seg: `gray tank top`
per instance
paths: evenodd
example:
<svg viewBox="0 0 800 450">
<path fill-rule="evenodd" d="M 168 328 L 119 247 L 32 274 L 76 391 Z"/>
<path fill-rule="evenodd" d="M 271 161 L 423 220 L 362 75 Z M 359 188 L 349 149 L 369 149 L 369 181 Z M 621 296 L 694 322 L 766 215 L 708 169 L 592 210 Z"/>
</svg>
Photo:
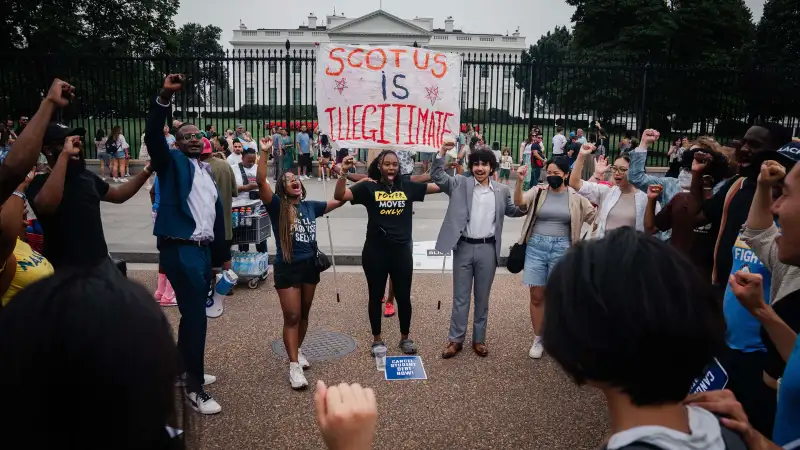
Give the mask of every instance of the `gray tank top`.
<svg viewBox="0 0 800 450">
<path fill-rule="evenodd" d="M 571 220 L 569 208 L 569 194 L 567 188 L 563 192 L 557 193 L 548 191 L 545 201 L 536 213 L 536 220 L 533 230 L 533 234 L 555 237 L 570 237 L 571 233 L 570 224 Z"/>
</svg>

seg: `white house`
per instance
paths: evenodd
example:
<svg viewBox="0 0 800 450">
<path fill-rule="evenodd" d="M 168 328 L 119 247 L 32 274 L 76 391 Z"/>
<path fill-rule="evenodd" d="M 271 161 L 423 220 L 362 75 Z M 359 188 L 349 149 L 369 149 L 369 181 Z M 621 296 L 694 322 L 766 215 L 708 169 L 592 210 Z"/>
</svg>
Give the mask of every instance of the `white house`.
<svg viewBox="0 0 800 450">
<path fill-rule="evenodd" d="M 308 16 L 307 24 L 294 29 L 249 29 L 242 23 L 230 42 L 235 52 L 239 51 L 270 52 L 274 55 L 280 51 L 286 52 L 286 41 L 290 41 L 290 54 L 297 50 L 300 55 L 309 55 L 318 43 L 330 42 L 363 45 L 412 45 L 453 53 L 493 55 L 494 61 L 519 59 L 522 52 L 527 49 L 525 38 L 517 31 L 510 35 L 466 33 L 456 28 L 453 17 L 447 17 L 442 28 L 434 28 L 434 18 L 401 19 L 383 10 L 377 10 L 361 17 L 349 18 L 342 15 L 329 15 L 322 24 L 313 13 Z M 523 92 L 515 88 L 511 66 L 492 66 L 479 70 L 475 68 L 465 75 L 464 96 L 468 107 L 495 108 L 518 111 Z M 237 95 L 236 108 L 246 104 L 277 105 L 285 103 L 286 75 L 282 61 L 266 69 L 245 62 L 242 76 L 234 75 L 234 86 L 245 95 Z M 302 63 L 292 69 L 289 82 L 292 90 L 292 105 L 309 105 L 314 103 L 313 69 L 310 64 Z"/>
</svg>

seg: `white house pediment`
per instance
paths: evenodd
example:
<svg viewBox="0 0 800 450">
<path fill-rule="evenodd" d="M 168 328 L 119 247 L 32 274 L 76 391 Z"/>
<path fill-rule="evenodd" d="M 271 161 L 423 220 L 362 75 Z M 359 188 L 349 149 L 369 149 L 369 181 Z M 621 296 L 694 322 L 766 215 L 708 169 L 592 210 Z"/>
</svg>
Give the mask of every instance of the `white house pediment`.
<svg viewBox="0 0 800 450">
<path fill-rule="evenodd" d="M 426 36 L 432 34 L 425 29 L 383 11 L 378 11 L 353 20 L 328 30 L 328 35 L 355 34 L 385 34 L 414 35 Z"/>
</svg>

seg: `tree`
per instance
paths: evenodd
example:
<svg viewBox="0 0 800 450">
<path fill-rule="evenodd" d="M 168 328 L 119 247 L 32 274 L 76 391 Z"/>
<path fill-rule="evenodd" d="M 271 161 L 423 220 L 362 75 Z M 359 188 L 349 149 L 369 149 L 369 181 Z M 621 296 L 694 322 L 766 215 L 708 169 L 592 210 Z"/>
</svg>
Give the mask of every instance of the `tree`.
<svg viewBox="0 0 800 450">
<path fill-rule="evenodd" d="M 572 19 L 575 24 L 573 32 L 573 50 L 584 60 L 603 61 L 630 60 L 655 62 L 664 58 L 667 52 L 668 38 L 675 27 L 668 8 L 664 0 L 566 0 L 569 5 L 577 7 Z"/>
<path fill-rule="evenodd" d="M 67 50 L 74 54 L 92 54 L 108 56 L 124 56 L 149 54 L 165 46 L 167 36 L 174 27 L 172 19 L 177 12 L 179 0 L 72 0 L 68 2 L 56 0 L 5 0 L 1 8 L 0 48 L 24 50 L 33 55 L 44 54 L 57 54 Z"/>
<path fill-rule="evenodd" d="M 743 52 L 754 39 L 755 31 L 751 12 L 742 0 L 673 0 L 672 16 L 676 26 L 670 38 L 670 60 L 679 64 L 694 65 L 712 65 L 740 67 L 745 61 Z"/>
<path fill-rule="evenodd" d="M 758 68 L 745 91 L 749 96 L 748 104 L 752 117 L 759 111 L 769 111 L 774 118 L 789 116 L 797 118 L 800 102 L 800 92 L 797 88 L 800 84 L 800 34 L 796 29 L 796 24 L 800 23 L 800 4 L 795 0 L 767 0 L 764 6 L 763 14 L 757 28 L 757 34 L 753 57 L 753 61 Z"/>
<path fill-rule="evenodd" d="M 194 106 L 205 105 L 205 98 L 213 94 L 218 89 L 226 90 L 229 85 L 228 79 L 229 73 L 226 63 L 223 59 L 226 55 L 219 42 L 222 34 L 222 29 L 213 25 L 204 26 L 196 23 L 187 23 L 169 36 L 166 48 L 166 56 L 175 60 L 179 65 L 175 70 L 187 74 L 188 85 L 182 90 L 177 99 L 178 103 L 184 106 Z"/>
<path fill-rule="evenodd" d="M 536 44 L 530 46 L 529 51 L 523 51 L 521 58 L 521 64 L 515 67 L 513 73 L 516 87 L 524 92 L 523 103 L 527 109 L 531 106 L 531 98 L 535 105 L 540 102 L 547 102 L 553 81 L 558 79 L 558 67 L 549 66 L 552 64 L 557 64 L 566 60 L 568 54 L 572 36 L 566 26 L 556 27 L 553 31 L 549 31 L 538 39 Z M 533 110 L 528 112 L 532 114 Z"/>
</svg>

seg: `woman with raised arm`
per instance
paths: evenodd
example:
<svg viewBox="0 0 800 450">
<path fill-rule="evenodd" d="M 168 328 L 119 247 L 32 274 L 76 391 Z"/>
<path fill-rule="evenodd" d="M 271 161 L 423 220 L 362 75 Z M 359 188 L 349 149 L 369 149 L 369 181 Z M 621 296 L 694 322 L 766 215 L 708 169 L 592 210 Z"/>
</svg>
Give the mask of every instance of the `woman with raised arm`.
<svg viewBox="0 0 800 450">
<path fill-rule="evenodd" d="M 320 271 L 316 264 L 317 245 L 316 236 L 316 219 L 344 204 L 339 201 L 314 201 L 306 200 L 306 190 L 297 176 L 290 172 L 286 172 L 279 175 L 274 194 L 267 180 L 267 163 L 272 147 L 272 138 L 267 137 L 260 139 L 261 155 L 258 161 L 256 177 L 260 195 L 271 220 L 276 243 L 276 253 L 274 261 L 274 280 L 284 318 L 283 335 L 284 344 L 289 360 L 289 379 L 292 389 L 305 389 L 308 385 L 303 370 L 311 366 L 303 354 L 301 347 L 307 331 L 309 314 L 316 288 L 320 280 Z"/>
<path fill-rule="evenodd" d="M 517 182 L 514 194 L 514 203 L 520 207 L 526 207 L 528 212 L 518 243 L 527 243 L 523 273 L 523 283 L 530 288 L 530 313 L 534 336 L 534 341 L 529 351 L 529 358 L 540 359 L 544 350 L 541 338 L 545 305 L 544 288 L 555 264 L 560 260 L 569 247 L 577 243 L 581 238 L 581 230 L 584 223 L 592 224 L 595 216 L 595 209 L 588 200 L 578 194 L 565 183 L 569 173 L 569 160 L 565 157 L 555 157 L 545 164 L 547 185 L 535 185 L 530 189 L 523 192 L 522 183 Z M 518 168 L 518 180 L 524 179 L 529 169 L 527 165 L 523 165 Z"/>
<path fill-rule="evenodd" d="M 368 169 L 368 176 L 371 182 L 361 182 L 347 189 L 345 177 L 339 176 L 334 193 L 334 199 L 364 205 L 368 213 L 367 233 L 362 255 L 362 265 L 367 280 L 369 295 L 368 311 L 373 337 L 372 350 L 385 346 L 381 334 L 381 307 L 388 275 L 391 280 L 397 304 L 401 338 L 399 345 L 404 354 L 417 354 L 416 344 L 409 337 L 412 310 L 410 298 L 413 268 L 412 243 L 412 213 L 411 202 L 423 201 L 426 194 L 441 192 L 439 187 L 431 183 L 427 184 L 404 180 L 400 175 L 399 159 L 394 151 L 384 150 L 373 160 Z M 353 156 L 348 156 L 342 160 L 342 173 L 346 173 L 353 165 Z"/>
<path fill-rule="evenodd" d="M 611 187 L 597 183 L 581 180 L 581 172 L 586 159 L 592 157 L 595 145 L 587 143 L 582 146 L 569 178 L 569 186 L 592 203 L 599 206 L 594 238 L 602 238 L 607 232 L 620 227 L 628 226 L 644 232 L 644 218 L 648 200 L 646 194 L 638 190 L 628 180 L 627 174 L 630 163 L 630 159 L 627 153 L 623 153 L 615 160 L 611 170 L 615 185 Z M 595 172 L 595 179 L 601 179 L 601 174 L 605 173 L 608 167 L 607 159 L 599 158 L 596 163 Z M 656 205 L 656 212 L 660 211 L 660 206 Z"/>
</svg>

